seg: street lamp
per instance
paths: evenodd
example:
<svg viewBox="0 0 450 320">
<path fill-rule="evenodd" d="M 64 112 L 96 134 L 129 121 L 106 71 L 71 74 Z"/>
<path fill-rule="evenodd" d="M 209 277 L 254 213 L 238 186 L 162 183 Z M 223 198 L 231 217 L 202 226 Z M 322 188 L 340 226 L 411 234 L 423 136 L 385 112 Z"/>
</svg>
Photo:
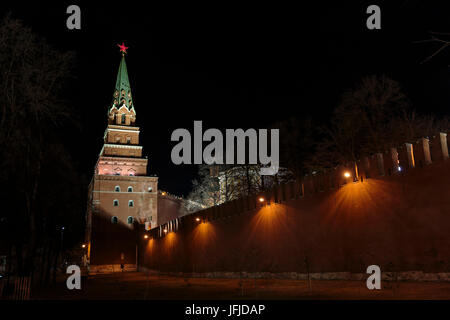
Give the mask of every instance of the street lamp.
<svg viewBox="0 0 450 320">
<path fill-rule="evenodd" d="M 60 247 L 61 260 L 64 261 L 64 256 L 63 241 L 65 227 L 63 225 L 61 228 L 61 245 L 60 243 L 61 249 Z"/>
<path fill-rule="evenodd" d="M 61 250 L 63 247 L 63 239 L 65 227 L 63 227 L 65 226 L 61 227 Z"/>
</svg>

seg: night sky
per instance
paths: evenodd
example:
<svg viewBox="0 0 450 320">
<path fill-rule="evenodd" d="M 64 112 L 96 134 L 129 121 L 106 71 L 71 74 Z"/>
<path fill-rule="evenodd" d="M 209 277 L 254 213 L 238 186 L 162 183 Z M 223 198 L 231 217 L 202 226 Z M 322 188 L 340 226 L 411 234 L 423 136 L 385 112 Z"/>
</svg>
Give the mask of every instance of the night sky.
<svg viewBox="0 0 450 320">
<path fill-rule="evenodd" d="M 24 2 L 18 1 L 8 9 L 2 4 L 4 12 L 10 11 L 14 18 L 19 18 L 59 50 L 73 50 L 78 55 L 70 88 L 65 94 L 68 103 L 80 113 L 81 131 L 73 133 L 70 146 L 81 173 L 91 176 L 102 145 L 103 134 L 107 124 L 107 109 L 111 102 L 121 55 L 116 44 L 124 42 L 128 46 L 127 63 L 144 153 L 149 156 L 149 174 L 159 175 L 159 187 L 175 194 L 187 194 L 196 170 L 194 166 L 176 166 L 171 163 L 170 152 L 174 144 L 169 138 L 175 128 L 186 128 L 193 132 L 193 120 L 203 120 L 203 128 L 266 128 L 276 121 L 292 117 L 311 116 L 318 125 L 327 122 L 342 93 L 355 85 L 363 75 L 385 74 L 400 82 L 415 108 L 422 113 L 450 115 L 450 48 L 426 63 L 420 63 L 438 48 L 438 44 L 417 44 L 413 42 L 429 38 L 428 31 L 450 32 L 449 12 L 445 7 L 425 1 L 398 1 L 394 3 L 357 1 L 343 3 L 321 2 L 309 7 L 303 1 L 294 7 L 262 2 L 246 7 L 239 3 L 221 2 L 217 4 L 153 6 L 151 1 L 125 1 L 94 6 L 91 1 L 77 1 L 50 3 L 44 1 Z M 381 7 L 382 30 L 366 29 L 366 7 L 374 3 Z M 81 8 L 81 30 L 67 30 L 66 25 L 66 7 L 77 3 Z"/>
</svg>

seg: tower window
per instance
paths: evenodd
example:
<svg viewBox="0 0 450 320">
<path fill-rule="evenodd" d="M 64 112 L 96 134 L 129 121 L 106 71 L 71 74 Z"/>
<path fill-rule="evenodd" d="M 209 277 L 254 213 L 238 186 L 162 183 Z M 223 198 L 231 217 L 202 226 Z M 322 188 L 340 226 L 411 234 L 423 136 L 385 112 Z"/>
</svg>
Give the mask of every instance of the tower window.
<svg viewBox="0 0 450 320">
<path fill-rule="evenodd" d="M 118 222 L 118 218 L 115 216 L 114 215 L 111 219 L 111 221 L 113 224 L 117 224 Z"/>
<path fill-rule="evenodd" d="M 129 192 L 133 192 L 133 188 L 130 186 L 129 186 L 127 191 Z"/>
<path fill-rule="evenodd" d="M 134 207 L 134 201 L 133 200 L 129 200 L 128 204 L 130 208 L 131 207 Z"/>
<path fill-rule="evenodd" d="M 113 206 L 117 207 L 118 205 L 119 207 L 119 200 L 115 199 L 114 201 L 113 199 Z"/>
<path fill-rule="evenodd" d="M 125 124 L 125 114 L 122 114 L 121 121 L 122 124 Z"/>
<path fill-rule="evenodd" d="M 127 219 L 127 223 L 129 224 L 133 224 L 134 220 L 132 216 L 129 216 Z"/>
<path fill-rule="evenodd" d="M 115 186 L 115 192 L 120 192 L 120 186 Z"/>
<path fill-rule="evenodd" d="M 130 144 L 131 142 L 131 138 L 129 137 L 126 138 L 127 144 Z"/>
</svg>

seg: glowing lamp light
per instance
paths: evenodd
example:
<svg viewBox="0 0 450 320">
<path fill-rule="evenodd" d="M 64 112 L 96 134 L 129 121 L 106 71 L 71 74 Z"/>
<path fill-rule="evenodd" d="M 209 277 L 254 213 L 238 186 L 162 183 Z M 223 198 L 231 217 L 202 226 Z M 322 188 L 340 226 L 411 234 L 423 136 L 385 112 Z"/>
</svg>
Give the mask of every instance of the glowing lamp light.
<svg viewBox="0 0 450 320">
<path fill-rule="evenodd" d="M 148 239 L 148 235 L 144 235 L 144 239 Z"/>
<path fill-rule="evenodd" d="M 195 220 L 198 222 L 200 221 L 200 218 L 197 217 Z"/>
<path fill-rule="evenodd" d="M 166 195 L 166 192 L 164 192 L 160 193 L 164 196 Z"/>
<path fill-rule="evenodd" d="M 344 175 L 345 178 L 349 178 L 350 177 L 350 173 L 349 172 L 345 172 Z"/>
<path fill-rule="evenodd" d="M 84 244 L 83 243 L 81 247 L 84 248 L 87 246 Z"/>
<path fill-rule="evenodd" d="M 398 170 L 399 172 L 403 170 L 402 169 L 399 165 L 398 167 Z"/>
<path fill-rule="evenodd" d="M 265 201 L 264 197 L 260 197 L 258 200 L 260 201 L 258 202 L 262 202 L 261 203 Z"/>
<path fill-rule="evenodd" d="M 163 230 L 165 234 L 166 233 L 169 231 L 166 229 Z"/>
</svg>

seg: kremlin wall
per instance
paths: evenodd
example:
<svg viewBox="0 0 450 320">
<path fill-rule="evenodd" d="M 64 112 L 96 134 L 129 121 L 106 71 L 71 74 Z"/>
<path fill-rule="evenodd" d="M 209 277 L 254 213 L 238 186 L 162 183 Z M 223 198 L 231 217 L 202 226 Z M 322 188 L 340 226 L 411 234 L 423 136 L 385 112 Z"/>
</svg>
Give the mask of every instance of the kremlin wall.
<svg viewBox="0 0 450 320">
<path fill-rule="evenodd" d="M 427 280 L 450 280 L 450 167 L 446 133 L 441 133 L 429 139 L 425 138 L 386 151 L 331 170 L 304 177 L 302 181 L 281 185 L 265 193 L 232 201 L 172 220 L 149 231 L 141 229 L 138 237 L 138 269 L 142 271 L 151 270 L 162 273 L 212 277 L 262 277 L 340 279 L 358 279 L 367 277 L 366 268 L 374 264 L 380 266 L 384 278 Z"/>
</svg>

